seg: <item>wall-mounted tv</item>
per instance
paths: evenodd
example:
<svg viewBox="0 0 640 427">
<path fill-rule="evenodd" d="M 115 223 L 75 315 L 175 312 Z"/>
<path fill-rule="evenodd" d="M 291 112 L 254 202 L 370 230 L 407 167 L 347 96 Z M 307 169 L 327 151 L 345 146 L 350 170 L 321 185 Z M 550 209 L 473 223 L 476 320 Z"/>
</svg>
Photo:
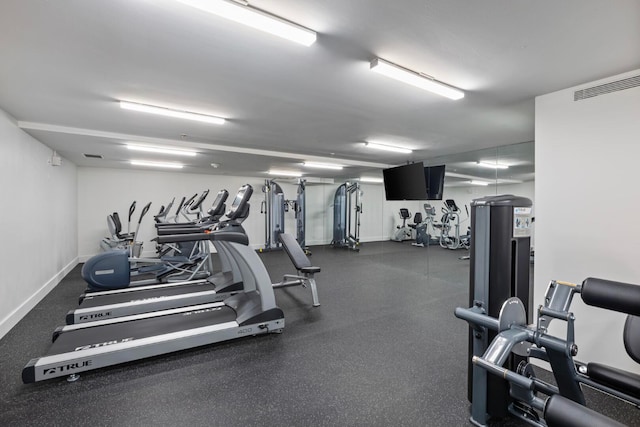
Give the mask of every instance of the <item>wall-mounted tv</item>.
<svg viewBox="0 0 640 427">
<path fill-rule="evenodd" d="M 432 166 L 424 168 L 424 172 L 427 188 L 427 200 L 443 200 L 443 191 L 445 172 L 445 165 L 440 165 L 438 166 Z"/>
<path fill-rule="evenodd" d="M 383 175 L 386 200 L 427 200 L 427 187 L 424 166 L 422 162 L 418 162 L 410 164 L 383 170 Z"/>
</svg>

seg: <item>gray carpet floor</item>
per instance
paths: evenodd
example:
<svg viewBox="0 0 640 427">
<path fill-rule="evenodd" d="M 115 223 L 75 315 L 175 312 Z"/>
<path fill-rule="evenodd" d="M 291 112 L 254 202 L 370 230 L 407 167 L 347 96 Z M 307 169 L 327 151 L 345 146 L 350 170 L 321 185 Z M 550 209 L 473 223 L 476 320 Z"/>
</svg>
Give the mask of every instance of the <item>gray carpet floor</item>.
<svg viewBox="0 0 640 427">
<path fill-rule="evenodd" d="M 283 334 L 248 338 L 175 353 L 82 374 L 75 384 L 58 379 L 23 386 L 20 376 L 23 366 L 32 358 L 46 354 L 54 327 L 64 323 L 64 314 L 77 304 L 77 297 L 85 288 L 77 267 L 0 342 L 0 426 L 167 426 L 171 425 L 218 426 L 470 426 L 466 388 L 467 324 L 452 315 L 455 307 L 468 305 L 469 262 L 457 259 L 466 252 L 411 247 L 410 243 L 377 242 L 362 244 L 360 253 L 327 247 L 312 247 L 312 263 L 323 268 L 317 277 L 321 307 L 312 308 L 310 291 L 299 287 L 276 290 L 276 299 L 285 314 L 286 326 Z M 590 406 L 629 425 L 640 425 L 640 412 L 614 399 L 589 394 Z M 275 283 L 286 273 L 295 273 L 285 253 L 277 251 L 260 254 Z M 505 421 L 504 426 L 519 426 L 517 421 Z"/>
</svg>

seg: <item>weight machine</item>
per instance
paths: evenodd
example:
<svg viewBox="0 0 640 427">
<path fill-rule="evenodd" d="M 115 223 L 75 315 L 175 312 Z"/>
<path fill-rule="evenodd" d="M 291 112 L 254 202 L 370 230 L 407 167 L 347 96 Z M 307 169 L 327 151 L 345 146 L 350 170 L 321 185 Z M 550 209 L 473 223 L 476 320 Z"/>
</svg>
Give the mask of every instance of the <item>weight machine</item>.
<svg viewBox="0 0 640 427">
<path fill-rule="evenodd" d="M 259 251 L 273 250 L 283 248 L 279 235 L 285 232 L 285 212 L 292 208 L 295 214 L 296 232 L 296 239 L 307 255 L 309 252 L 305 245 L 306 219 L 305 220 L 306 198 L 305 194 L 306 186 L 306 180 L 300 179 L 298 183 L 296 200 L 286 200 L 281 186 L 274 180 L 265 180 L 265 184 L 262 188 L 265 198 L 261 205 L 261 213 L 265 214 L 265 241 L 264 248 Z"/>
<path fill-rule="evenodd" d="M 333 238 L 331 245 L 336 248 L 344 248 L 359 251 L 360 216 L 362 213 L 362 199 L 363 193 L 358 182 L 352 183 L 346 182 L 338 187 L 335 193 L 333 209 L 334 213 L 333 234 Z"/>
</svg>

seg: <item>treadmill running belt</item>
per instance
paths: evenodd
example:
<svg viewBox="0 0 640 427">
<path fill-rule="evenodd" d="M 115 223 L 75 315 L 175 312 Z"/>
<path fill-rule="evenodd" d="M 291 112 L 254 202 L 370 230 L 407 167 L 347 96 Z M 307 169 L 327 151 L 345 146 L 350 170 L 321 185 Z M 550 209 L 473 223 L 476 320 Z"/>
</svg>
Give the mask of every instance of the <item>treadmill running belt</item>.
<svg viewBox="0 0 640 427">
<path fill-rule="evenodd" d="M 138 292 L 132 292 L 120 293 L 95 297 L 86 297 L 79 306 L 80 309 L 97 307 L 105 305 L 124 303 L 128 303 L 136 301 L 158 299 L 164 297 L 211 290 L 215 290 L 215 286 L 211 283 L 197 283 L 193 284 L 156 289 L 142 290 Z"/>
<path fill-rule="evenodd" d="M 52 345 L 47 355 L 51 355 L 69 352 L 87 348 L 99 347 L 108 343 L 116 343 L 125 340 L 129 341 L 144 338 L 228 322 L 236 321 L 236 313 L 231 307 L 222 305 L 218 307 L 132 321 L 101 326 L 85 328 L 61 333 Z"/>
</svg>

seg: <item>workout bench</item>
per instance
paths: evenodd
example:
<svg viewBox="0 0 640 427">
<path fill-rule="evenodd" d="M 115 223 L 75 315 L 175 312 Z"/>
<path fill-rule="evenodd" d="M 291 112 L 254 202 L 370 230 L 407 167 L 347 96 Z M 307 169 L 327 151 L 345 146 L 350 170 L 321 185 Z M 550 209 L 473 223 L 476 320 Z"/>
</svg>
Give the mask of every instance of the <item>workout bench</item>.
<svg viewBox="0 0 640 427">
<path fill-rule="evenodd" d="M 292 235 L 284 233 L 279 233 L 279 239 L 285 251 L 294 265 L 298 273 L 297 275 L 285 274 L 282 282 L 273 284 L 273 289 L 295 286 L 301 286 L 305 287 L 310 286 L 311 290 L 314 308 L 320 306 L 314 274 L 321 272 L 321 267 L 312 266 L 311 262 L 304 252 L 304 251 Z"/>
</svg>

